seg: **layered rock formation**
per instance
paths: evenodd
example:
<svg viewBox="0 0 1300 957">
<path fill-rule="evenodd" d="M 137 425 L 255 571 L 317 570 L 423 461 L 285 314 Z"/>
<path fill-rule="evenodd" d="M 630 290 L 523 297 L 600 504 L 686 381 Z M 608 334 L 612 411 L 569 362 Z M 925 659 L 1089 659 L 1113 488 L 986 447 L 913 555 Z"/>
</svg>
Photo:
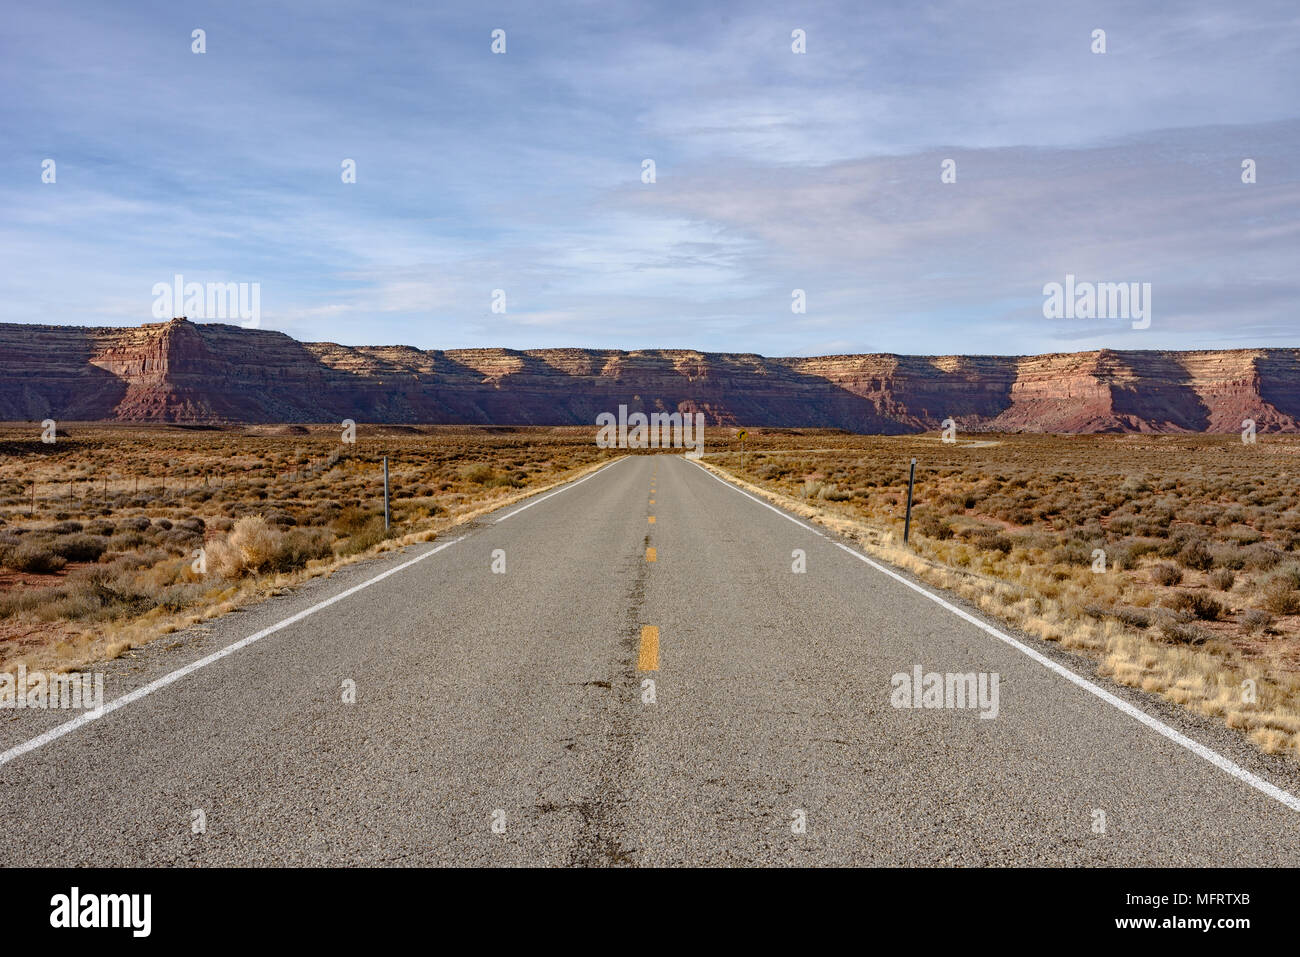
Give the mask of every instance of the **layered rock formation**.
<svg viewBox="0 0 1300 957">
<path fill-rule="evenodd" d="M 1182 352 L 1110 351 L 1019 357 L 976 356 L 922 357 L 884 354 L 791 358 L 670 350 L 419 350 L 409 347 L 346 347 L 330 343 L 303 343 L 274 331 L 175 320 L 130 329 L 0 324 L 0 420 L 96 420 L 191 422 L 401 422 L 479 424 L 592 425 L 597 414 L 624 404 L 631 410 L 703 411 L 711 424 L 832 427 L 861 432 L 898 433 L 934 429 L 951 416 L 963 431 L 1119 432 L 1239 431 L 1244 418 L 1254 418 L 1260 431 L 1300 432 L 1300 349 L 1258 349 Z"/>
</svg>

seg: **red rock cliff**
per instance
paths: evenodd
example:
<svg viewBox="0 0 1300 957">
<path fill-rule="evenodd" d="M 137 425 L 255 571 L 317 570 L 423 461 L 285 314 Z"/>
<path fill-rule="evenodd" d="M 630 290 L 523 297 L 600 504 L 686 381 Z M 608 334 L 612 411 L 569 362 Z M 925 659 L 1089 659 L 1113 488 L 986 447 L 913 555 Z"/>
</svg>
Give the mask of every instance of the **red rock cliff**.
<svg viewBox="0 0 1300 957">
<path fill-rule="evenodd" d="M 854 431 L 894 433 L 934 429 L 951 416 L 963 430 L 1237 432 L 1244 418 L 1255 418 L 1261 431 L 1300 431 L 1300 349 L 1268 349 L 1179 352 L 1096 352 L 1019 357 L 973 356 L 923 357 L 883 354 L 788 358 L 672 350 L 419 350 L 408 347 L 347 347 L 329 343 L 303 343 L 273 331 L 174 320 L 130 329 L 0 324 L 0 420 L 99 419 L 188 422 L 319 422 L 340 420 L 441 423 L 586 424 L 622 403 L 634 410 L 699 410 L 714 424 L 836 427 Z"/>
</svg>

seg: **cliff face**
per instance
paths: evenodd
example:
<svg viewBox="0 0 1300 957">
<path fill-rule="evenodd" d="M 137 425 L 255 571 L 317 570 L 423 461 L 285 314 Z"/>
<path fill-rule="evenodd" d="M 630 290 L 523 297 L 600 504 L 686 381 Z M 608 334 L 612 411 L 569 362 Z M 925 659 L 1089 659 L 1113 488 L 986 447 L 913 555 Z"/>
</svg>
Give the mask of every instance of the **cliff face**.
<svg viewBox="0 0 1300 957">
<path fill-rule="evenodd" d="M 340 420 L 476 424 L 593 424 L 598 413 L 626 404 L 631 411 L 702 411 L 711 424 L 834 427 L 861 432 L 897 433 L 935 429 L 949 416 L 964 430 L 1083 432 L 1237 432 L 1244 418 L 1254 418 L 1261 431 L 1300 432 L 1300 349 L 1175 352 L 1097 352 L 1019 357 L 915 357 L 884 354 L 795 358 L 669 350 L 418 350 L 408 347 L 345 347 L 330 343 L 301 343 L 277 332 L 176 320 L 129 329 L 0 324 L 0 420 L 114 420 L 192 422 L 323 422 Z"/>
</svg>

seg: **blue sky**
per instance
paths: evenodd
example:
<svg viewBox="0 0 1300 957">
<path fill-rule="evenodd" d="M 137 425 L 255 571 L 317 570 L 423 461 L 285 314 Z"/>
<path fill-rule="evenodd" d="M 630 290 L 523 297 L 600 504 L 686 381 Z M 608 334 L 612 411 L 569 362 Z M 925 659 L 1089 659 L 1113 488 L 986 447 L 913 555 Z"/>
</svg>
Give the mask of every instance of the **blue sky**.
<svg viewBox="0 0 1300 957">
<path fill-rule="evenodd" d="M 1300 345 L 1300 6 L 1283 3 L 618 3 L 521 4 L 58 2 L 10 5 L 0 30 L 0 321 L 129 326 L 152 320 L 153 286 L 180 273 L 193 282 L 260 282 L 262 325 L 307 340 L 440 347 L 680 348 L 785 355 L 880 351 L 931 354 Z M 1152 283 L 1152 325 L 1141 331 L 1120 320 L 1045 320 L 1042 287 L 1070 273 L 1082 280 Z M 1242 159 L 1257 161 L 1257 183 L 1241 183 Z M 791 313 L 791 290 L 806 291 L 807 313 Z M 940 163 L 956 160 L 957 182 L 940 183 Z M 506 30 L 506 54 L 491 53 L 491 31 Z M 1105 29 L 1107 53 L 1091 53 L 1092 30 Z M 343 184 L 339 164 L 356 160 L 357 183 Z M 206 30 L 206 54 L 191 53 L 193 29 Z M 506 314 L 490 312 L 493 289 L 506 291 Z M 55 159 L 57 182 L 41 183 L 41 162 Z M 805 30 L 807 53 L 792 53 L 792 30 Z M 657 182 L 641 182 L 643 159 L 656 161 Z"/>
</svg>

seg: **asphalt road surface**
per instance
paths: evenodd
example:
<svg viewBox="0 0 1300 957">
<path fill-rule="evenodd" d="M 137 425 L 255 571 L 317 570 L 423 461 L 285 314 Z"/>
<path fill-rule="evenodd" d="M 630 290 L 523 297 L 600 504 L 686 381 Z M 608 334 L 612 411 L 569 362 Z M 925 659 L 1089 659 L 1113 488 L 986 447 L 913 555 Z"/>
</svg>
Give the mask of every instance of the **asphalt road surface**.
<svg viewBox="0 0 1300 957">
<path fill-rule="evenodd" d="M 832 537 L 748 496 L 680 456 L 633 454 L 574 484 L 491 514 L 445 539 L 348 567 L 333 576 L 106 664 L 106 701 L 125 703 L 62 734 L 69 712 L 0 712 L 0 863 L 7 865 L 349 864 L 474 865 L 868 864 L 1275 865 L 1300 863 L 1297 779 L 1287 764 L 1254 753 L 1227 730 L 1091 676 L 1090 667 L 1028 637 L 1017 647 L 912 586 L 866 563 Z M 899 708 L 896 678 L 921 672 L 998 675 L 997 707 Z"/>
</svg>

